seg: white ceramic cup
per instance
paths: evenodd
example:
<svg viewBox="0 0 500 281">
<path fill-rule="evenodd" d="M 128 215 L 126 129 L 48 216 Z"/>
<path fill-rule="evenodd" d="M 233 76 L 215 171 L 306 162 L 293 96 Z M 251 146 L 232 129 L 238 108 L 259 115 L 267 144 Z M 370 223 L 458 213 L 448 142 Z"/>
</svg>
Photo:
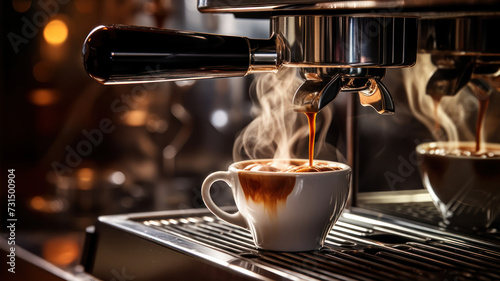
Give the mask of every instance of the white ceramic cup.
<svg viewBox="0 0 500 281">
<path fill-rule="evenodd" d="M 253 163 L 266 163 L 272 161 L 268 159 L 237 162 L 231 165 L 227 171 L 214 172 L 207 177 L 203 183 L 201 191 L 203 200 L 210 211 L 222 220 L 249 230 L 252 235 L 257 248 L 266 250 L 294 252 L 315 250 L 323 246 L 326 237 L 346 206 L 350 190 L 351 168 L 347 165 L 340 163 L 328 161 L 315 161 L 315 164 L 319 163 L 342 168 L 333 171 L 291 173 L 279 172 L 245 171 L 241 169 Z M 225 181 L 231 188 L 238 211 L 233 214 L 227 213 L 215 204 L 210 195 L 210 189 L 213 183 L 218 181 Z M 291 160 L 304 162 L 305 160 Z"/>
<path fill-rule="evenodd" d="M 494 222 L 500 218 L 500 157 L 490 157 L 457 155 L 443 151 L 452 151 L 458 148 L 475 151 L 475 142 L 431 142 L 418 145 L 416 149 L 419 159 L 419 168 L 424 186 L 429 192 L 434 203 L 441 215 L 444 223 L 454 226 L 487 228 Z M 500 144 L 487 143 L 482 146 L 488 151 L 500 153 Z"/>
</svg>

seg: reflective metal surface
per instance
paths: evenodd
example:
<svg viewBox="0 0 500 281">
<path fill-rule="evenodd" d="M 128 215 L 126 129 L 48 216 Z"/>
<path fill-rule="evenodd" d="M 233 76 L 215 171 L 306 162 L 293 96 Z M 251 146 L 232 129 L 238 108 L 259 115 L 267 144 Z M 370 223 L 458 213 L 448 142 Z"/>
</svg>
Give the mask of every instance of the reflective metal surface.
<svg viewBox="0 0 500 281">
<path fill-rule="evenodd" d="M 470 56 L 432 55 L 432 61 L 437 67 L 427 83 L 426 90 L 427 94 L 431 96 L 436 100 L 438 100 L 444 96 L 448 96 L 457 94 L 461 88 L 465 86 L 470 80 L 474 70 L 474 57 Z"/>
<path fill-rule="evenodd" d="M 271 19 L 272 29 L 277 39 L 284 65 L 298 67 L 405 67 L 412 66 L 416 61 L 417 18 L 368 16 L 364 17 L 354 16 L 336 16 L 312 15 L 310 16 L 278 16 Z"/>
<path fill-rule="evenodd" d="M 220 277 L 237 280 L 443 280 L 498 280 L 500 273 L 498 266 L 500 259 L 500 241 L 495 235 L 460 234 L 453 231 L 403 220 L 399 220 L 376 213 L 365 212 L 355 209 L 344 213 L 327 237 L 326 246 L 319 251 L 288 253 L 255 250 L 248 231 L 223 222 L 201 210 L 193 210 L 101 217 L 92 243 L 86 243 L 90 247 L 100 246 L 92 258 L 85 261 L 87 271 L 99 278 L 110 279 L 110 269 L 125 267 L 129 275 L 139 279 L 158 280 L 167 276 L 186 281 L 202 268 L 206 280 L 221 280 Z M 144 266 L 159 261 L 177 261 L 177 267 L 158 265 L 153 270 L 144 270 Z M 130 252 L 135 245 L 143 245 L 142 251 Z M 109 255 L 122 258 L 108 260 Z"/>
<path fill-rule="evenodd" d="M 420 28 L 419 33 L 419 51 L 429 53 L 440 53 L 450 55 L 500 55 L 500 42 L 496 39 L 497 29 L 500 23 L 500 17 L 496 16 L 495 17 L 486 15 L 479 16 L 448 17 L 444 14 L 442 17 L 431 19 L 421 19 L 419 24 Z"/>
<path fill-rule="evenodd" d="M 256 71 L 274 71 L 281 66 L 307 67 L 404 67 L 414 65 L 416 57 L 417 18 L 377 17 L 290 16 L 272 18 L 273 37 L 268 40 L 254 40 L 242 37 L 227 36 L 162 29 L 128 26 L 102 26 L 93 30 L 85 41 L 83 50 L 84 64 L 90 75 L 99 81 L 106 83 L 122 83 L 143 81 L 168 80 L 195 78 L 203 78 L 246 75 L 249 69 Z"/>
<path fill-rule="evenodd" d="M 431 0 L 427 1 L 407 0 L 392 1 L 388 0 L 361 1 L 353 0 L 343 1 L 321 0 L 311 2 L 306 0 L 269 0 L 242 0 L 238 1 L 226 0 L 198 0 L 198 9 L 202 12 L 230 12 L 235 13 L 239 12 L 243 13 L 254 12 L 276 12 L 293 10 L 298 11 L 335 10 L 360 11 L 372 9 L 381 9 L 388 13 L 400 12 L 403 8 L 411 10 L 415 10 L 428 12 L 435 11 L 437 7 L 450 7 L 456 10 L 463 10 L 468 9 L 468 13 L 478 9 L 485 9 L 485 7 L 498 6 L 498 2 L 493 0 L 461 0 L 457 1 L 449 0 Z"/>
<path fill-rule="evenodd" d="M 93 30 L 85 40 L 83 51 L 84 65 L 89 75 L 103 84 L 118 84 L 162 81 L 219 77 L 243 76 L 247 74 L 250 62 L 250 45 L 246 37 L 227 36 L 154 28 L 114 25 L 116 26 L 100 26 Z"/>
<path fill-rule="evenodd" d="M 272 18 L 272 36 L 269 40 L 152 28 L 128 26 L 102 26 L 93 30 L 85 41 L 83 51 L 84 64 L 89 75 L 103 84 L 117 84 L 240 76 L 260 72 L 276 72 L 281 67 L 313 68 L 313 70 L 302 70 L 306 80 L 304 86 L 298 89 L 294 104 L 308 108 L 299 110 L 318 111 L 334 99 L 340 90 L 363 91 L 360 95 L 363 104 L 374 108 L 381 114 L 394 112 L 394 106 L 388 91 L 381 81 L 384 73 L 372 75 L 379 70 L 369 70 L 364 68 L 409 67 L 416 62 L 416 53 L 417 19 L 400 17 L 308 16 L 278 16 Z M 328 68 L 345 68 L 342 70 L 325 70 Z M 314 72 L 319 72 L 320 76 L 313 77 Z M 339 79 L 331 79 L 340 73 Z M 311 95 L 318 98 L 307 99 Z"/>
<path fill-rule="evenodd" d="M 381 83 L 386 70 L 378 68 L 410 67 L 416 62 L 416 46 L 417 18 L 391 17 L 324 16 L 306 16 L 280 16 L 272 18 L 272 29 L 277 39 L 278 44 L 277 48 L 282 57 L 282 62 L 284 66 L 301 68 L 301 73 L 305 80 L 304 84 L 297 90 L 293 101 L 296 111 L 303 112 L 318 112 L 336 97 L 341 90 L 359 92 L 361 105 L 373 107 L 380 114 L 394 114 L 394 104 L 387 88 Z"/>
<path fill-rule="evenodd" d="M 457 94 L 471 79 L 474 74 L 483 75 L 494 75 L 500 68 L 500 43 L 497 39 L 497 28 L 500 23 L 500 17 L 480 16 L 466 16 L 456 18 L 448 17 L 432 19 L 421 19 L 419 33 L 419 52 L 430 53 L 433 64 L 437 67 L 427 84 L 427 94 L 438 100 L 442 97 Z"/>
<path fill-rule="evenodd" d="M 340 91 L 358 93 L 361 105 L 371 107 L 376 110 L 379 114 L 393 114 L 395 110 L 394 103 L 390 94 L 385 86 L 381 81 L 385 74 L 385 68 L 301 68 L 300 72 L 305 81 L 297 90 L 293 98 L 294 110 L 298 112 L 318 112 L 329 103 L 334 100 Z"/>
</svg>

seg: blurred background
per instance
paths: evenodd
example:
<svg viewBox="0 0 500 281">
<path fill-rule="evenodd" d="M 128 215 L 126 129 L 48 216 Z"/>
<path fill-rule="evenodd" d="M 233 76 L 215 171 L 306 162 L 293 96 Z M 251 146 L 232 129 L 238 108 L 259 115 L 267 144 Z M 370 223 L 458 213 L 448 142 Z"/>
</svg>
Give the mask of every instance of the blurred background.
<svg viewBox="0 0 500 281">
<path fill-rule="evenodd" d="M 1 3 L 2 37 L 0 53 L 1 125 L 1 167 L 2 179 L 7 177 L 6 169 L 15 169 L 16 189 L 17 244 L 35 254 L 62 268 L 72 268 L 80 258 L 85 227 L 93 224 L 99 215 L 158 210 L 197 208 L 204 206 L 199 193 L 201 182 L 211 171 L 226 169 L 232 159 L 232 146 L 235 136 L 250 120 L 251 101 L 247 93 L 252 77 L 140 85 L 104 86 L 91 79 L 84 70 L 81 53 L 84 40 L 93 27 L 103 24 L 141 25 L 261 38 L 269 38 L 269 21 L 236 19 L 231 15 L 204 15 L 197 12 L 196 1 L 170 0 L 8 0 Z M 6 179 L 2 183 L 2 207 L 6 203 Z M 222 191 L 218 197 L 221 204 L 231 204 Z M 5 213 L 2 208 L 2 226 L 5 220 Z M 1 231 L 6 235 L 5 225 Z"/>
</svg>

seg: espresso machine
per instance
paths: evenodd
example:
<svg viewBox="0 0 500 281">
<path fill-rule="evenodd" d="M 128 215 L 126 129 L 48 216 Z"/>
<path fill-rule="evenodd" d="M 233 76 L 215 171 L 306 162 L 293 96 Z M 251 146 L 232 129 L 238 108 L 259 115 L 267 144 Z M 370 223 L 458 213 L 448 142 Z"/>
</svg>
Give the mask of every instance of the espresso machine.
<svg viewBox="0 0 500 281">
<path fill-rule="evenodd" d="M 410 280 L 496 280 L 500 278 L 500 241 L 495 222 L 484 228 L 445 224 L 430 195 L 423 187 L 413 153 L 416 145 L 429 139 L 439 139 L 439 132 L 432 131 L 433 123 L 415 111 L 430 111 L 417 103 L 415 88 L 434 99 L 460 96 L 465 87 L 489 96 L 497 96 L 495 83 L 500 64 L 500 44 L 496 37 L 500 19 L 500 3 L 478 0 L 453 2 L 444 0 L 426 1 L 242 1 L 198 0 L 198 10 L 203 13 L 230 13 L 243 18 L 269 18 L 271 28 L 269 40 L 134 26 L 111 25 L 96 27 L 85 40 L 83 51 L 84 64 L 89 75 L 100 83 L 107 85 L 245 76 L 251 74 L 278 73 L 292 69 L 300 75 L 303 83 L 292 93 L 290 101 L 296 112 L 319 112 L 333 106 L 344 114 L 337 122 L 343 122 L 346 162 L 353 167 L 353 188 L 351 204 L 329 234 L 324 248 L 316 252 L 290 253 L 256 251 L 248 232 L 221 221 L 204 209 L 179 210 L 106 216 L 100 217 L 96 225 L 88 228 L 82 263 L 87 273 L 104 280 L 163 280 L 169 278 L 178 280 L 392 280 L 404 278 Z M 428 68 L 419 67 L 423 57 Z"/>
</svg>

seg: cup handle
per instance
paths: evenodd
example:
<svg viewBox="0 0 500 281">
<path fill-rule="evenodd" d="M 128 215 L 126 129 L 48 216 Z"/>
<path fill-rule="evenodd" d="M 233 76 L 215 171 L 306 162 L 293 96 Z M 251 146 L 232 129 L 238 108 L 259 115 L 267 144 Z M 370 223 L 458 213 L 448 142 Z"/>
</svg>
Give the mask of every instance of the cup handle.
<svg viewBox="0 0 500 281">
<path fill-rule="evenodd" d="M 227 183 L 231 188 L 235 188 L 232 184 L 231 178 L 231 174 L 229 172 L 225 172 L 219 171 L 211 174 L 205 179 L 202 185 L 201 192 L 202 198 L 205 204 L 210 211 L 215 215 L 221 219 L 232 224 L 248 229 L 246 221 L 239 211 L 233 214 L 224 211 L 219 207 L 215 204 L 210 195 L 210 190 L 213 184 L 218 181 L 223 181 Z"/>
</svg>

